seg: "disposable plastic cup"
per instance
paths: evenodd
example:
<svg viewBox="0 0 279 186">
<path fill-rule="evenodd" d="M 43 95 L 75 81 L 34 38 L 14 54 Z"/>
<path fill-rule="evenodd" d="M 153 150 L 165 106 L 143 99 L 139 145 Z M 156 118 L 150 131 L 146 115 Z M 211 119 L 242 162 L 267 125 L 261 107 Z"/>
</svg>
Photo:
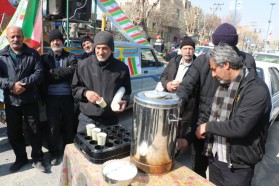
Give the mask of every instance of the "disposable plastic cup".
<svg viewBox="0 0 279 186">
<path fill-rule="evenodd" d="M 92 140 L 98 141 L 97 140 L 97 133 L 101 132 L 101 129 L 99 128 L 95 128 L 90 132 L 92 132 L 91 136 L 92 134 Z"/>
<path fill-rule="evenodd" d="M 177 85 L 181 82 L 177 80 L 173 80 L 171 84 L 173 85 Z"/>
<path fill-rule="evenodd" d="M 103 132 L 99 132 L 98 134 L 97 132 L 97 143 L 98 145 L 103 146 L 105 145 L 106 141 L 107 134 Z"/>
<path fill-rule="evenodd" d="M 102 108 L 104 108 L 108 105 L 107 104 L 103 98 L 102 96 L 100 99 L 95 102 Z"/>
<path fill-rule="evenodd" d="M 91 132 L 92 128 L 95 128 L 95 125 L 93 124 L 87 124 L 86 126 L 86 130 L 87 136 L 91 136 Z"/>
</svg>

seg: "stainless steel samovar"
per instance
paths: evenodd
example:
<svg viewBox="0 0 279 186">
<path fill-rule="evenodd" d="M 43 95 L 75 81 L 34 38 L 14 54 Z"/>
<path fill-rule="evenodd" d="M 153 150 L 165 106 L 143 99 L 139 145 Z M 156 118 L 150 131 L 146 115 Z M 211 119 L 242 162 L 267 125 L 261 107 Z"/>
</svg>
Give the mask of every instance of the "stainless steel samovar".
<svg viewBox="0 0 279 186">
<path fill-rule="evenodd" d="M 172 169 L 175 149 L 175 141 L 176 141 L 181 101 L 179 97 L 174 94 L 165 92 L 149 91 L 137 93 L 134 98 L 133 124 L 131 146 L 131 154 L 130 152 L 131 161 L 142 171 L 149 174 L 162 174 L 168 172 Z"/>
</svg>

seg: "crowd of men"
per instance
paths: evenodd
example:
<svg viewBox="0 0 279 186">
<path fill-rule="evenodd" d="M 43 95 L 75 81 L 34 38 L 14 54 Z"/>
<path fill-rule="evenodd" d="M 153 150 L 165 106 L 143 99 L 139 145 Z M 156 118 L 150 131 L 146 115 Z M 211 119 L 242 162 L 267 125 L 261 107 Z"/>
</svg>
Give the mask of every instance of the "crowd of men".
<svg viewBox="0 0 279 186">
<path fill-rule="evenodd" d="M 123 112 L 128 103 L 131 92 L 131 84 L 129 70 L 125 64 L 114 58 L 113 54 L 114 48 L 114 40 L 112 34 L 106 31 L 97 33 L 93 41 L 90 37 L 84 37 L 81 44 L 85 51 L 82 62 L 77 63 L 76 57 L 72 54 L 64 50 L 64 41 L 62 33 L 56 29 L 50 31 L 49 36 L 49 41 L 51 50 L 47 53 L 40 56 L 38 52 L 23 43 L 24 38 L 22 29 L 20 27 L 12 26 L 7 29 L 7 39 L 10 44 L 0 51 L 0 88 L 3 89 L 6 117 L 8 138 L 16 157 L 15 161 L 10 168 L 11 173 L 16 172 L 29 162 L 26 152 L 24 138 L 22 128 L 22 120 L 26 123 L 32 149 L 31 155 L 33 162 L 32 166 L 43 172 L 47 172 L 43 159 L 42 144 L 42 133 L 40 125 L 39 110 L 39 102 L 46 105 L 47 127 L 47 138 L 48 150 L 51 155 L 50 164 L 54 166 L 59 164 L 58 158 L 61 153 L 59 146 L 59 139 L 61 134 L 63 137 L 63 153 L 65 145 L 73 142 L 74 133 L 85 129 L 85 124 L 89 122 L 93 122 L 98 126 L 118 124 L 117 112 Z M 123 98 L 118 102 L 119 106 L 119 110 L 112 111 L 110 106 L 114 96 L 121 87 L 125 87 L 125 92 Z M 96 102 L 102 98 L 107 104 L 106 108 L 100 107 Z M 74 124 L 75 116 L 78 116 L 78 124 Z"/>
<path fill-rule="evenodd" d="M 194 54 L 194 50 L 195 46 L 189 37 L 185 37 L 182 41 L 180 47 L 182 54 L 171 60 L 165 69 L 161 77 L 161 82 L 166 92 L 175 92 L 182 99 L 181 114 L 182 119 L 180 122 L 182 131 L 187 131 L 188 126 L 191 125 L 191 132 L 182 132 L 177 140 L 179 149 L 192 145 L 191 151 L 192 155 L 192 169 L 205 178 L 207 167 L 209 167 L 209 180 L 217 185 L 251 185 L 255 166 L 263 157 L 266 138 L 269 125 L 269 117 L 271 109 L 271 100 L 267 86 L 256 74 L 256 67 L 254 58 L 249 54 L 240 51 L 237 47 L 238 39 L 238 35 L 234 26 L 227 23 L 223 23 L 217 27 L 212 36 L 212 40 L 215 47 L 209 54 L 200 56 L 196 58 Z"/>
<path fill-rule="evenodd" d="M 41 56 L 35 51 L 23 43 L 23 34 L 21 28 L 13 26 L 7 29 L 7 38 L 10 44 L 0 51 L 0 86 L 4 91 L 4 98 L 6 106 L 8 137 L 16 156 L 16 161 L 10 168 L 10 172 L 16 172 L 28 162 L 22 130 L 22 117 L 26 123 L 32 149 L 33 166 L 42 171 L 46 171 L 43 161 L 42 142 L 39 122 L 38 99 L 45 103 L 48 123 L 48 149 L 51 154 L 51 165 L 58 165 L 59 149 L 58 145 L 59 135 L 63 133 L 63 147 L 73 141 L 74 131 L 84 131 L 86 123 L 94 123 L 99 126 L 114 124 L 118 122 L 117 112 L 123 112 L 128 103 L 131 92 L 131 81 L 128 67 L 122 62 L 114 58 L 114 38 L 108 31 L 100 32 L 94 37 L 94 41 L 89 37 L 83 37 L 81 45 L 85 51 L 82 61 L 78 63 L 75 57 L 64 50 L 63 41 L 63 35 L 57 30 L 52 30 L 49 34 L 49 39 L 51 51 Z M 162 91 L 175 93 L 182 99 L 180 128 L 178 140 L 178 150 L 191 146 L 192 158 L 192 170 L 206 178 L 206 171 L 209 166 L 209 180 L 217 185 L 251 185 L 255 166 L 263 157 L 271 107 L 271 99 L 267 86 L 257 75 L 255 70 L 256 66 L 254 59 L 251 55 L 237 49 L 238 35 L 234 26 L 227 23 L 223 23 L 217 27 L 212 36 L 212 40 L 215 47 L 209 54 L 197 57 L 194 55 L 195 43 L 190 37 L 183 38 L 180 44 L 181 54 L 174 58 L 169 62 L 161 76 Z M 102 98 L 109 106 L 115 94 L 120 87 L 124 87 L 126 91 L 122 99 L 119 103 L 120 107 L 119 111 L 113 111 L 110 106 L 103 108 L 96 103 Z M 75 127 L 74 115 L 78 115 L 78 123 Z M 192 131 L 187 132 L 189 125 Z"/>
</svg>

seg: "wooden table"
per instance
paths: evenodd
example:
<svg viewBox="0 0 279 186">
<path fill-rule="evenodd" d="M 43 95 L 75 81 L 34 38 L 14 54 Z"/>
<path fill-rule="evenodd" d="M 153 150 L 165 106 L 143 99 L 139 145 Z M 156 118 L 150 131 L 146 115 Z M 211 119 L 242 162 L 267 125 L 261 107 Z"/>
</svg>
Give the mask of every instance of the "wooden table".
<svg viewBox="0 0 279 186">
<path fill-rule="evenodd" d="M 95 164 L 90 161 L 76 148 L 74 144 L 71 144 L 66 146 L 63 159 L 62 168 L 61 172 L 60 185 L 67 186 L 67 185 L 80 186 L 86 185 L 89 186 L 102 186 L 109 185 L 103 180 L 101 169 L 103 164 Z M 133 186 L 144 186 L 148 185 L 153 186 L 164 186 L 162 185 L 171 186 L 178 186 L 193 185 L 198 186 L 213 185 L 212 183 L 197 174 L 185 166 L 184 166 L 179 163 L 175 162 L 174 169 L 170 172 L 166 174 L 160 175 L 150 175 L 140 172 L 139 171 L 137 175 L 131 184 Z M 129 161 L 130 157 L 126 157 L 122 159 L 125 159 Z"/>
</svg>

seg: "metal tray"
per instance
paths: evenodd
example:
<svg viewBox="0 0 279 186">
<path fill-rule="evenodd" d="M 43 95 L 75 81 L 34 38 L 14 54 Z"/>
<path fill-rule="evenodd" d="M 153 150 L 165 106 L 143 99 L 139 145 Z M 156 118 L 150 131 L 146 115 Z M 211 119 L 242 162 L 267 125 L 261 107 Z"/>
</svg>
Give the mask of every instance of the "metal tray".
<svg viewBox="0 0 279 186">
<path fill-rule="evenodd" d="M 120 125 L 111 125 L 113 126 L 109 126 L 101 128 L 101 131 L 107 133 L 106 143 L 103 147 L 99 145 L 97 145 L 97 141 L 92 140 L 91 136 L 87 136 L 85 130 L 84 132 L 80 132 L 76 134 L 74 141 L 75 146 L 83 153 L 85 154 L 86 158 L 93 162 L 94 163 L 100 164 L 108 160 L 122 158 L 127 156 L 130 154 L 131 138 L 131 132 L 122 126 Z"/>
</svg>

